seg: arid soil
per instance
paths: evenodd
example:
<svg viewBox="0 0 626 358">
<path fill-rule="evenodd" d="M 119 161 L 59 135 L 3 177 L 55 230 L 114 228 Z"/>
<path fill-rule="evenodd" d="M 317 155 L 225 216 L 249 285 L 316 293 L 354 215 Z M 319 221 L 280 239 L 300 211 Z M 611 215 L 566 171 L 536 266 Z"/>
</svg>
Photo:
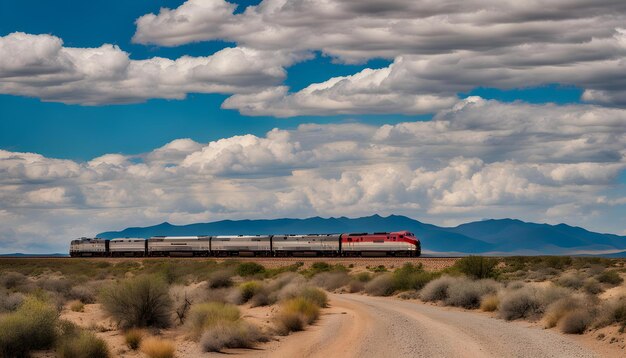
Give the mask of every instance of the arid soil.
<svg viewBox="0 0 626 358">
<path fill-rule="evenodd" d="M 261 346 L 255 350 L 235 350 L 227 352 L 256 357 L 468 357 L 622 357 L 624 351 L 616 347 L 608 350 L 604 345 L 599 351 L 595 345 L 574 337 L 543 329 L 527 322 L 505 322 L 477 312 L 469 312 L 424 304 L 417 302 L 350 294 L 332 294 L 330 307 L 319 322 L 304 332 L 299 332 Z M 221 354 L 211 354 L 216 357 Z"/>
</svg>

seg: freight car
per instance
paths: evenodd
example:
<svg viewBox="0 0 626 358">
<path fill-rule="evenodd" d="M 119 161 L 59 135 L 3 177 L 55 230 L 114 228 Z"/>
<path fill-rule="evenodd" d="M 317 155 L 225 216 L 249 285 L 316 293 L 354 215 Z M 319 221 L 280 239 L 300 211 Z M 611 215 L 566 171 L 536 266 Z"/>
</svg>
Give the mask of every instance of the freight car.
<svg viewBox="0 0 626 358">
<path fill-rule="evenodd" d="M 407 231 L 394 232 L 331 234 L 284 235 L 190 236 L 183 237 L 157 236 L 147 239 L 135 238 L 122 238 L 107 240 L 96 238 L 82 238 L 72 241 L 70 245 L 70 257 L 105 256 L 267 256 L 372 256 L 421 256 L 421 244 L 414 234 Z"/>
</svg>

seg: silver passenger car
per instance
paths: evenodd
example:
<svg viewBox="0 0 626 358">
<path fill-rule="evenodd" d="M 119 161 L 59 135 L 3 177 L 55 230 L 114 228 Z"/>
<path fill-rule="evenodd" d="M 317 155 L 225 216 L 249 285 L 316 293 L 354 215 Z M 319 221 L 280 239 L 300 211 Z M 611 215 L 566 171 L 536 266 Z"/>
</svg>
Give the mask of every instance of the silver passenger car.
<svg viewBox="0 0 626 358">
<path fill-rule="evenodd" d="M 103 256 L 107 256 L 108 252 L 108 240 L 97 238 L 87 238 L 84 237 L 71 241 L 70 246 L 70 257 L 80 257 Z"/>
<path fill-rule="evenodd" d="M 210 252 L 210 236 L 187 236 L 175 237 L 161 236 L 159 237 L 152 237 L 148 239 L 148 256 L 208 256 Z"/>
<path fill-rule="evenodd" d="M 111 256 L 145 256 L 147 249 L 147 241 L 142 238 L 117 238 L 115 239 L 111 239 L 109 245 L 109 251 Z"/>
<path fill-rule="evenodd" d="M 276 256 L 291 256 L 295 255 L 306 256 L 333 256 L 339 254 L 339 244 L 340 234 L 312 234 L 308 235 L 273 235 L 273 251 Z"/>
<path fill-rule="evenodd" d="M 211 236 L 211 254 L 214 256 L 246 256 L 267 255 L 271 255 L 271 237 L 267 235 L 258 235 L 254 236 L 248 235 L 240 235 L 236 236 Z"/>
</svg>

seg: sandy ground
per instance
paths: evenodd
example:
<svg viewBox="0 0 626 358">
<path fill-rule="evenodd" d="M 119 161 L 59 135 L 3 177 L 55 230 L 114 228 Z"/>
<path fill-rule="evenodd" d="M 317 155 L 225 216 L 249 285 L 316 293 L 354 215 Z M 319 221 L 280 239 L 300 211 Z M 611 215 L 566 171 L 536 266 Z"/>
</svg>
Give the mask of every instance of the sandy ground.
<svg viewBox="0 0 626 358">
<path fill-rule="evenodd" d="M 509 322 L 494 318 L 488 314 L 397 299 L 376 297 L 354 294 L 330 294 L 330 307 L 324 310 L 321 319 L 305 331 L 292 334 L 261 345 L 254 349 L 234 349 L 219 353 L 203 353 L 197 343 L 185 339 L 184 333 L 180 327 L 159 332 L 159 336 L 176 342 L 176 357 L 223 357 L 227 355 L 239 355 L 248 357 L 442 357 L 626 357 L 623 343 L 609 344 L 598 339 L 598 334 L 578 336 L 560 334 L 556 331 L 542 329 L 540 325 L 523 321 Z M 83 327 L 95 329 L 99 337 L 104 338 L 116 357 L 145 357 L 142 353 L 130 350 L 125 346 L 122 333 L 114 328 L 114 323 L 103 313 L 98 304 L 86 305 L 84 312 L 75 312 L 65 309 L 60 317 L 72 321 Z M 252 308 L 243 306 L 242 311 L 244 318 L 261 326 L 269 326 L 274 307 L 264 307 Z"/>
</svg>

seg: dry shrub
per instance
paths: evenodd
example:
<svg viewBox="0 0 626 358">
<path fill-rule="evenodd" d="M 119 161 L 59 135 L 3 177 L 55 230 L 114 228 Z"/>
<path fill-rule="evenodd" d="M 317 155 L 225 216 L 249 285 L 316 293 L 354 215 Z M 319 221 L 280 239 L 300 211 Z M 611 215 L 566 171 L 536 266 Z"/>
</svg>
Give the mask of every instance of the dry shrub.
<svg viewBox="0 0 626 358">
<path fill-rule="evenodd" d="M 274 316 L 274 320 L 278 333 L 285 335 L 289 333 L 289 332 L 302 330 L 307 324 L 311 324 L 318 319 L 320 312 L 320 307 L 310 300 L 302 297 L 298 297 L 282 302 L 278 314 Z"/>
<path fill-rule="evenodd" d="M 54 307 L 36 298 L 28 297 L 17 310 L 13 312 L 0 317 L 0 357 L 20 357 L 27 356 L 31 350 L 50 348 L 54 343 L 56 336 L 57 313 Z"/>
<path fill-rule="evenodd" d="M 0 276 L 0 285 L 7 289 L 13 289 L 23 284 L 27 281 L 27 277 L 19 272 L 3 272 Z"/>
<path fill-rule="evenodd" d="M 149 337 L 144 339 L 140 346 L 140 350 L 150 358 L 174 358 L 175 348 L 174 343 L 168 340 L 164 340 L 154 337 Z"/>
<path fill-rule="evenodd" d="M 69 293 L 69 297 L 73 299 L 79 300 L 85 304 L 90 304 L 95 302 L 96 298 L 96 293 L 94 288 L 89 286 L 82 285 L 78 286 L 75 286 L 70 289 Z"/>
<path fill-rule="evenodd" d="M 80 301 L 77 300 L 70 303 L 69 307 L 71 311 L 76 312 L 84 312 L 84 304 Z"/>
<path fill-rule="evenodd" d="M 311 279 L 311 283 L 316 286 L 318 286 L 330 291 L 335 290 L 346 285 L 350 282 L 350 277 L 347 273 L 342 271 L 336 272 L 323 272 L 316 275 Z"/>
<path fill-rule="evenodd" d="M 133 350 L 137 350 L 140 346 L 141 342 L 145 335 L 144 331 L 136 328 L 132 328 L 125 332 L 124 336 L 125 342 L 128 347 Z"/>
<path fill-rule="evenodd" d="M 529 318 L 540 314 L 542 307 L 539 291 L 532 287 L 526 286 L 526 287 L 511 291 L 508 291 L 504 293 L 500 301 L 499 312 L 502 317 L 507 320 L 512 320 L 522 318 Z"/>
<path fill-rule="evenodd" d="M 128 279 L 111 285 L 102 292 L 100 300 L 104 309 L 124 327 L 165 327 L 169 325 L 172 312 L 172 301 L 169 295 L 168 286 L 159 276 L 139 276 L 139 277 Z"/>
<path fill-rule="evenodd" d="M 470 255 L 471 256 L 464 257 L 459 260 L 455 262 L 454 267 L 459 269 L 459 271 L 470 277 L 477 279 L 481 279 L 494 277 L 496 273 L 496 267 L 498 263 L 498 259 L 480 256 L 476 256 Z"/>
<path fill-rule="evenodd" d="M 351 280 L 348 285 L 348 290 L 350 293 L 354 293 L 363 291 L 365 287 L 366 283 L 362 281 L 358 280 Z"/>
<path fill-rule="evenodd" d="M 193 302 L 192 295 L 187 287 L 180 285 L 174 285 L 170 287 L 169 292 L 172 302 L 175 314 L 179 324 L 183 324 L 185 320 L 191 306 Z"/>
<path fill-rule="evenodd" d="M 596 276 L 597 280 L 602 283 L 605 283 L 614 286 L 620 285 L 624 280 L 620 276 L 618 272 L 614 270 L 608 270 L 603 272 Z"/>
<path fill-rule="evenodd" d="M 506 288 L 509 290 L 515 290 L 523 288 L 526 284 L 522 281 L 511 281 L 506 284 Z"/>
<path fill-rule="evenodd" d="M 240 311 L 235 305 L 224 303 L 212 302 L 194 305 L 192 306 L 186 323 L 186 327 L 189 334 L 193 339 L 199 338 L 203 331 L 221 322 L 234 322 L 240 319 Z"/>
<path fill-rule="evenodd" d="M 559 285 L 565 287 L 574 289 L 578 289 L 582 287 L 584 283 L 584 279 L 581 275 L 577 273 L 569 272 L 570 273 L 565 273 L 558 278 L 556 282 Z"/>
<path fill-rule="evenodd" d="M 200 344 L 205 352 L 218 352 L 224 348 L 253 348 L 258 341 L 267 341 L 268 339 L 257 326 L 241 321 L 232 322 L 228 321 L 221 321 L 207 329 L 202 335 L 200 339 Z"/>
<path fill-rule="evenodd" d="M 244 303 L 248 302 L 253 297 L 263 289 L 262 283 L 258 281 L 250 281 L 243 283 L 239 286 L 239 290 L 241 295 L 241 302 Z"/>
<path fill-rule="evenodd" d="M 563 298 L 571 297 L 574 293 L 570 290 L 562 287 L 553 286 L 540 288 L 528 285 L 516 290 L 506 290 L 501 298 L 499 309 L 502 317 L 508 320 L 523 318 L 535 319 L 543 314 L 549 305 Z"/>
<path fill-rule="evenodd" d="M 7 311 L 11 312 L 17 309 L 24 301 L 25 297 L 22 293 L 16 292 L 13 293 L 9 292 L 4 292 L 0 291 L 0 313 Z"/>
<path fill-rule="evenodd" d="M 410 291 L 405 291 L 398 294 L 398 298 L 405 299 L 405 300 L 414 299 L 418 299 L 420 296 L 419 291 L 415 290 L 408 290 Z"/>
<path fill-rule="evenodd" d="M 558 323 L 560 329 L 563 333 L 574 334 L 582 334 L 592 322 L 592 315 L 589 311 L 585 309 L 580 308 L 572 311 L 567 312 Z"/>
<path fill-rule="evenodd" d="M 393 282 L 393 278 L 392 274 L 382 274 L 374 278 L 365 285 L 365 292 L 370 295 L 375 296 L 388 296 L 394 293 L 395 290 Z"/>
<path fill-rule="evenodd" d="M 621 325 L 622 327 L 626 327 L 626 296 L 624 296 L 603 303 L 600 307 L 600 311 L 598 315 L 599 316 L 596 325 L 600 327 L 616 323 Z"/>
<path fill-rule="evenodd" d="M 110 355 L 108 348 L 105 341 L 95 336 L 92 332 L 82 331 L 76 335 L 70 335 L 62 338 L 57 346 L 56 352 L 58 358 L 108 358 Z"/>
<path fill-rule="evenodd" d="M 443 276 L 428 283 L 424 287 L 420 292 L 420 296 L 422 300 L 429 302 L 430 301 L 440 301 L 444 300 L 448 298 L 448 289 L 452 284 L 461 279 L 448 276 Z"/>
<path fill-rule="evenodd" d="M 490 294 L 483 297 L 480 304 L 480 309 L 483 311 L 488 312 L 492 312 L 497 310 L 500 301 L 498 295 L 494 294 Z"/>
<path fill-rule="evenodd" d="M 589 278 L 584 281 L 583 286 L 583 290 L 588 293 L 594 295 L 602 292 L 603 290 L 602 286 L 601 285 L 596 279 L 592 278 Z"/>
<path fill-rule="evenodd" d="M 71 281 L 67 279 L 63 278 L 44 278 L 37 282 L 38 286 L 45 290 L 58 293 L 66 297 L 69 297 L 70 290 L 71 290 L 73 285 Z"/>
<path fill-rule="evenodd" d="M 318 306 L 322 308 L 327 307 L 328 302 L 328 298 L 325 292 L 320 289 L 313 287 L 304 287 L 299 294 L 299 297 L 301 297 L 312 302 Z"/>
<path fill-rule="evenodd" d="M 233 284 L 232 278 L 233 274 L 230 270 L 220 270 L 212 273 L 209 277 L 207 281 L 209 288 L 222 288 L 231 287 Z"/>
<path fill-rule="evenodd" d="M 554 302 L 547 306 L 543 319 L 546 328 L 550 328 L 555 327 L 564 316 L 574 310 L 580 309 L 582 305 L 580 300 L 576 298 L 572 297 L 564 297 Z"/>
<path fill-rule="evenodd" d="M 475 281 L 464 279 L 459 279 L 451 284 L 448 289 L 448 296 L 445 300 L 445 304 L 470 309 L 474 309 L 479 307 L 483 296 L 496 293 L 500 287 L 498 283 L 492 280 L 479 280 Z"/>
</svg>

